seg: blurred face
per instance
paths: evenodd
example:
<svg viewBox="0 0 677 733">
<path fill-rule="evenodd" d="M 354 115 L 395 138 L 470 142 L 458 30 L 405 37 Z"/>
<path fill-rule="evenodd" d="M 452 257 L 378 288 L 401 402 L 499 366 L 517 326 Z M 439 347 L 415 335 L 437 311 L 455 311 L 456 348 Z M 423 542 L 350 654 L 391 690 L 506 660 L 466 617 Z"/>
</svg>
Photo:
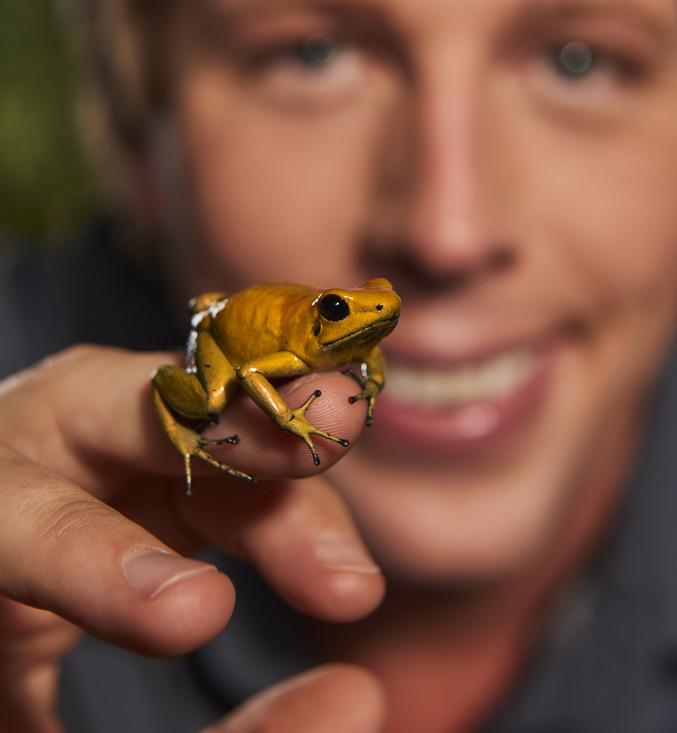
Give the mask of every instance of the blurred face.
<svg viewBox="0 0 677 733">
<path fill-rule="evenodd" d="M 601 501 L 617 467 L 625 468 L 641 425 L 647 393 L 669 343 L 675 319 L 677 252 L 677 5 L 671 0 L 315 0 L 203 0 L 178 10 L 172 41 L 176 133 L 190 197 L 189 214 L 192 237 L 190 290 L 237 288 L 274 278 L 345 288 L 377 276 L 389 278 L 404 300 L 401 324 L 385 342 L 389 383 L 376 405 L 375 424 L 328 476 L 349 501 L 377 556 L 393 571 L 438 580 L 502 576 L 541 556 Z"/>
</svg>

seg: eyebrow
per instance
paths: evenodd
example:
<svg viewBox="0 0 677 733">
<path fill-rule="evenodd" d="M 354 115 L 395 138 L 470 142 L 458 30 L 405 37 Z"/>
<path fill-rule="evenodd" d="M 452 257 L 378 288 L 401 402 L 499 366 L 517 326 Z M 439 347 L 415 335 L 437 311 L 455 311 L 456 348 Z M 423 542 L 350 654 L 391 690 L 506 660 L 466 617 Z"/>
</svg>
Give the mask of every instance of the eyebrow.
<svg viewBox="0 0 677 733">
<path fill-rule="evenodd" d="M 672 0 L 665 0 L 665 9 L 644 0 L 527 0 L 518 7 L 513 8 L 512 24 L 523 31 L 530 29 L 536 32 L 541 28 L 551 27 L 555 23 L 609 17 L 629 22 L 650 34 L 663 49 L 677 40 L 677 3 Z M 392 32 L 395 26 L 386 13 L 380 0 L 203 0 L 200 4 L 206 29 L 232 41 L 237 37 L 238 26 L 276 12 L 294 11 L 307 12 L 360 25 L 365 30 L 371 28 L 388 29 Z"/>
<path fill-rule="evenodd" d="M 592 19 L 609 15 L 628 20 L 666 42 L 677 30 L 677 12 L 672 13 L 671 24 L 665 22 L 671 19 L 657 8 L 647 7 L 646 1 L 639 4 L 633 0 L 554 0 L 548 3 L 541 0 L 532 0 L 519 11 L 520 19 L 534 25 L 544 22 L 563 21 L 583 19 Z M 677 6 L 670 2 L 670 7 L 674 12 Z"/>
<path fill-rule="evenodd" d="M 292 9 L 322 11 L 333 11 L 338 12 L 344 10 L 369 11 L 366 2 L 364 8 L 358 7 L 353 3 L 338 2 L 337 0 L 208 0 L 207 4 L 227 17 L 242 18 L 263 14 L 271 11 Z"/>
<path fill-rule="evenodd" d="M 370 0 L 349 1 L 341 0 L 206 0 L 201 4 L 202 24 L 203 31 L 219 34 L 222 38 L 234 41 L 237 37 L 238 27 L 261 18 L 268 18 L 276 12 L 296 11 L 312 13 L 319 16 L 351 23 L 364 29 L 390 27 L 390 23 L 378 5 Z"/>
</svg>

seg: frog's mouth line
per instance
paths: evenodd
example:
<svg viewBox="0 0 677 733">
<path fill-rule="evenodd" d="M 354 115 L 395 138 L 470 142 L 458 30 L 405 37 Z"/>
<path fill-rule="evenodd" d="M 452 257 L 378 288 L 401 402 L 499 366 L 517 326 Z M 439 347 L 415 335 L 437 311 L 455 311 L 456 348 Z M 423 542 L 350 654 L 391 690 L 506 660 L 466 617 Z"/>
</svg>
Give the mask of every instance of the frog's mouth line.
<svg viewBox="0 0 677 733">
<path fill-rule="evenodd" d="M 370 336 L 376 333 L 385 332 L 384 335 L 390 331 L 393 330 L 400 316 L 391 316 L 391 317 L 378 321 L 334 340 L 321 344 L 322 349 L 327 349 L 354 341 L 360 337 Z"/>
</svg>

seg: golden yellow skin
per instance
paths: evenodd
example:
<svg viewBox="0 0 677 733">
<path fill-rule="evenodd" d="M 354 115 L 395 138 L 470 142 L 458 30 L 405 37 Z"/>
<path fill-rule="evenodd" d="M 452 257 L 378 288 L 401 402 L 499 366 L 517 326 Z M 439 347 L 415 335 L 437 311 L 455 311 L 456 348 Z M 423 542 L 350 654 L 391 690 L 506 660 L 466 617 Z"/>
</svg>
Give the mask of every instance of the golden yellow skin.
<svg viewBox="0 0 677 733">
<path fill-rule="evenodd" d="M 360 381 L 361 391 L 349 401 L 368 399 L 367 424 L 371 424 L 375 399 L 385 384 L 385 363 L 378 342 L 394 328 L 400 315 L 401 301 L 387 280 L 378 277 L 353 290 L 336 289 L 322 290 L 292 283 L 268 283 L 249 288 L 234 294 L 208 293 L 191 300 L 192 328 L 188 341 L 186 369 L 170 365 L 160 366 L 152 376 L 153 399 L 158 416 L 170 440 L 184 457 L 187 493 L 191 493 L 190 457 L 197 456 L 233 475 L 253 481 L 254 477 L 218 461 L 203 448 L 207 445 L 238 442 L 237 436 L 216 440 L 205 438 L 200 431 L 209 423 L 215 423 L 239 384 L 252 399 L 281 429 L 297 435 L 308 445 L 317 466 L 320 461 L 310 436 L 317 435 L 346 446 L 348 442 L 315 427 L 305 418 L 305 412 L 320 392 L 316 390 L 299 409 L 292 410 L 268 380 L 277 378 L 292 377 L 353 363 L 361 364 L 361 376 L 350 373 Z"/>
</svg>

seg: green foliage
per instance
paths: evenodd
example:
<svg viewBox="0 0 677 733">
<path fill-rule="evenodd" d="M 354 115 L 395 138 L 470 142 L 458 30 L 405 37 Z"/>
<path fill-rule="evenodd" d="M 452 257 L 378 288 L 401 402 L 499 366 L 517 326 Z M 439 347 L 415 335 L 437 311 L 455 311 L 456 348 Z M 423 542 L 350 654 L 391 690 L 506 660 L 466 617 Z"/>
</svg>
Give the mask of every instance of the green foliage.
<svg viewBox="0 0 677 733">
<path fill-rule="evenodd" d="M 71 49 L 59 23 L 51 0 L 0 0 L 0 230 L 11 230 L 45 241 L 61 238 L 81 223 L 93 204 L 93 188 L 74 125 L 73 102 L 76 89 Z"/>
</svg>

